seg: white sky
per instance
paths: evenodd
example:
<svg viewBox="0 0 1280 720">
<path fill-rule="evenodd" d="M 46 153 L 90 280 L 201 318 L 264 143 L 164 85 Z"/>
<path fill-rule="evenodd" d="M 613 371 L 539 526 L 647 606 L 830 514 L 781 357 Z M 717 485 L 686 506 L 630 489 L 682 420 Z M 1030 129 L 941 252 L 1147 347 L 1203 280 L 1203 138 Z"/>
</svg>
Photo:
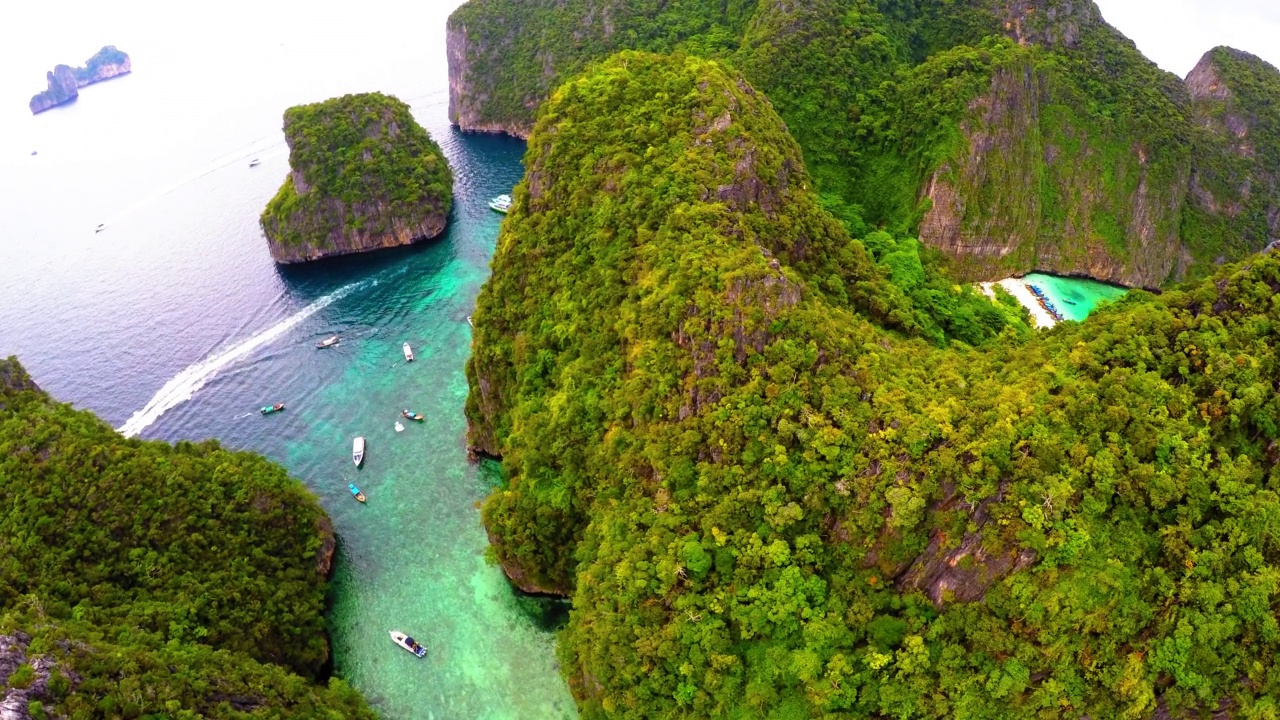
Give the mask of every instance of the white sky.
<svg viewBox="0 0 1280 720">
<path fill-rule="evenodd" d="M 1096 0 L 1107 21 L 1135 42 L 1141 51 L 1163 68 L 1182 77 L 1186 76 L 1206 51 L 1221 44 L 1250 52 L 1280 67 L 1280 0 Z"/>
</svg>

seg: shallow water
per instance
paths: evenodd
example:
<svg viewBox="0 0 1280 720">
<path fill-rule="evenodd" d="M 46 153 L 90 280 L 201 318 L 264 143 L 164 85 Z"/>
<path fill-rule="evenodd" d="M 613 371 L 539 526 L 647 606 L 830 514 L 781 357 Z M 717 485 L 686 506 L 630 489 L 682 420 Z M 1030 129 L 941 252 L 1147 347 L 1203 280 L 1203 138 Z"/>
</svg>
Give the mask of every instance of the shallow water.
<svg viewBox="0 0 1280 720">
<path fill-rule="evenodd" d="M 149 35 L 138 30 L 148 19 L 128 7 L 101 14 L 102 33 L 77 26 L 88 48 L 67 50 L 54 61 L 79 61 L 110 41 L 133 55 L 134 75 L 87 88 L 75 104 L 32 118 L 24 108 L 0 103 L 0 355 L 17 354 L 44 388 L 131 434 L 168 440 L 210 438 L 276 459 L 315 490 L 335 521 L 340 541 L 331 615 L 336 672 L 366 694 L 385 718 L 487 719 L 574 718 L 577 712 L 556 665 L 553 632 L 564 608 L 519 597 L 483 556 L 487 543 L 476 506 L 493 485 L 494 473 L 467 461 L 464 443 L 465 362 L 471 347 L 467 317 L 486 276 L 501 217 L 486 208 L 489 198 L 510 190 L 522 173 L 523 142 L 458 134 L 448 126 L 443 30 L 451 2 L 401 9 L 391 27 L 373 6 L 356 18 L 324 17 L 307 4 L 245 15 L 247 32 L 264 43 L 226 46 L 227 33 L 238 32 L 226 18 L 211 36 Z M 446 236 L 422 246 L 289 268 L 272 264 L 256 220 L 287 172 L 287 151 L 279 130 L 282 111 L 291 104 L 367 89 L 382 89 L 405 99 L 447 152 L 456 175 L 456 208 Z M 407 631 L 430 649 L 420 661 L 390 643 L 392 629 Z M 350 460 L 352 437 L 368 437 L 368 460 L 358 472 Z M 405 407 L 427 416 L 398 434 L 393 427 Z M 357 505 L 346 489 L 354 480 L 368 496 L 368 506 Z M 315 342 L 334 333 L 343 337 L 339 347 L 316 351 Z M 41 85 L 41 69 L 25 79 L 22 101 Z M 258 406 L 286 402 L 285 412 L 262 418 Z M 405 364 L 400 345 L 408 341 L 417 359 Z M 12 68 L 0 84 L 5 93 L 13 86 Z M 297 27 L 301 15 L 316 26 Z"/>
<path fill-rule="evenodd" d="M 1067 320 L 1084 321 L 1100 304 L 1117 300 L 1127 293 L 1126 289 L 1087 279 L 1054 276 L 1038 273 L 1031 273 L 1024 278 L 1025 283 L 1039 287 L 1051 299 L 1055 306 Z"/>
</svg>

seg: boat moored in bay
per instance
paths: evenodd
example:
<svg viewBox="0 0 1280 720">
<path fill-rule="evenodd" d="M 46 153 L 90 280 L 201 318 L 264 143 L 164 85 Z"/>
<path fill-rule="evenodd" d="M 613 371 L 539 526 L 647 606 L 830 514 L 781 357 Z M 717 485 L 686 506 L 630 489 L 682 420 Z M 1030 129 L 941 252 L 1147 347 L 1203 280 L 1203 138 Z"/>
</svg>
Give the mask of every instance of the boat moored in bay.
<svg viewBox="0 0 1280 720">
<path fill-rule="evenodd" d="M 353 444 L 352 459 L 357 468 L 360 468 L 365 458 L 365 453 L 366 445 L 365 438 L 361 436 L 354 439 Z"/>
<path fill-rule="evenodd" d="M 354 483 L 349 483 L 348 487 L 354 498 L 361 503 L 366 503 L 366 498 L 365 496 Z"/>
<path fill-rule="evenodd" d="M 394 630 L 390 632 L 391 639 L 398 645 L 413 654 L 419 658 L 424 658 L 426 654 L 426 649 L 419 643 L 411 637 L 402 632 Z"/>
<path fill-rule="evenodd" d="M 422 422 L 425 420 L 425 416 L 419 413 L 416 413 L 408 409 L 404 409 L 401 414 L 404 418 L 418 422 Z"/>
<path fill-rule="evenodd" d="M 512 205 L 512 200 L 511 195 L 503 194 L 490 201 L 489 206 L 494 211 L 504 214 L 508 213 Z"/>
<path fill-rule="evenodd" d="M 409 343 L 405 342 L 402 347 L 403 352 L 405 358 L 407 362 L 411 362 L 414 360 L 414 356 L 411 347 Z"/>
<path fill-rule="evenodd" d="M 260 413 L 265 416 L 271 414 L 280 412 L 285 409 L 285 405 L 282 403 L 278 403 L 270 406 L 265 406 L 260 409 Z"/>
<path fill-rule="evenodd" d="M 335 346 L 335 345 L 339 344 L 340 340 L 339 336 L 335 335 L 323 340 L 317 344 L 317 349 L 323 349 Z"/>
</svg>

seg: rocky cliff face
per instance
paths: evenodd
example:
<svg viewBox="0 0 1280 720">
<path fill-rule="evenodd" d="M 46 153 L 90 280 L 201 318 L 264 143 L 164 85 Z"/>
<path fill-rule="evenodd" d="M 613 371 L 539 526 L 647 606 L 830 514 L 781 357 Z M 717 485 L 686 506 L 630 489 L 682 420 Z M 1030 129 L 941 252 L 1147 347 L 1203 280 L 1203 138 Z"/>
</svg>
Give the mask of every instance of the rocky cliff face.
<svg viewBox="0 0 1280 720">
<path fill-rule="evenodd" d="M 1127 286 L 1156 287 L 1181 274 L 1189 256 L 1179 238 L 1179 224 L 1190 171 L 1190 154 L 1180 140 L 1138 134 L 1100 118 L 1090 122 L 1076 78 L 1043 68 L 1035 53 L 1026 53 L 1020 60 L 994 71 L 989 90 L 971 102 L 960 125 L 963 150 L 939 164 L 922 192 L 928 208 L 919 227 L 920 239 L 953 257 L 960 278 L 979 279 L 1038 270 L 1067 275 L 1082 275 Z"/>
<path fill-rule="evenodd" d="M 28 105 L 34 115 L 53 107 L 73 101 L 78 97 L 78 88 L 129 73 L 131 69 L 131 60 L 127 54 L 120 51 L 113 46 L 106 46 L 87 61 L 84 67 L 72 68 L 66 65 L 59 65 L 47 75 L 48 89 L 34 96 Z"/>
<path fill-rule="evenodd" d="M 471 42 L 466 25 L 451 19 L 447 28 L 446 43 L 449 71 L 449 118 L 451 123 L 467 132 L 505 134 L 527 140 L 530 131 L 533 113 L 537 103 L 536 97 L 530 100 L 533 106 L 519 119 L 512 118 L 502 119 L 489 117 L 486 112 L 490 97 L 487 89 L 472 80 L 475 72 L 472 68 L 474 57 L 483 52 L 500 56 L 506 51 L 502 46 L 481 50 Z"/>
<path fill-rule="evenodd" d="M 1203 271 L 1217 260 L 1239 256 L 1219 248 L 1225 241 L 1201 238 L 1231 234 L 1226 226 L 1204 232 L 1222 188 L 1206 191 L 1212 171 L 1199 162 L 1192 189 L 1191 97 L 1181 80 L 1158 69 L 1105 20 L 1093 0 L 968 0 L 959 3 L 871 4 L 852 15 L 835 2 L 665 3 L 642 10 L 614 2 L 471 0 L 450 20 L 451 117 L 461 128 L 527 136 L 537 108 L 556 85 L 591 62 L 622 48 L 676 50 L 727 58 L 773 100 L 799 140 L 823 192 L 863 209 L 866 224 L 911 233 L 953 257 L 960 277 L 977 279 L 1036 270 L 1087 276 L 1128 285 L 1154 287 Z M 946 50 L 980 52 L 1002 35 L 1026 50 L 1019 64 L 996 66 L 950 122 L 957 132 L 903 140 L 904 130 L 875 115 L 876 108 L 902 106 L 900 72 L 926 70 Z M 956 88 L 943 72 L 930 106 L 945 105 Z M 1183 222 L 1188 196 L 1207 211 L 1196 224 Z"/>
<path fill-rule="evenodd" d="M 1184 233 L 1188 241 L 1203 247 L 1202 260 L 1205 265 L 1232 261 L 1259 250 L 1280 235 L 1280 119 L 1275 111 L 1280 105 L 1280 70 L 1251 54 L 1223 47 L 1208 52 L 1185 80 L 1192 98 L 1195 129 L 1195 156 Z"/>
<path fill-rule="evenodd" d="M 30 110 L 33 114 L 37 114 L 53 107 L 73 101 L 78 97 L 78 83 L 73 69 L 66 65 L 57 65 L 53 71 L 47 73 L 48 89 L 32 97 L 29 103 Z"/>
<path fill-rule="evenodd" d="M 42 712 L 37 716 L 31 715 L 31 703 L 53 702 L 57 698 L 50 687 L 50 681 L 55 671 L 65 679 L 66 687 L 60 688 L 58 692 L 65 693 L 68 687 L 73 688 L 80 680 L 79 676 L 66 668 L 61 668 L 52 660 L 43 656 L 30 657 L 27 653 L 32 638 L 20 631 L 9 635 L 0 635 L 0 720 L 33 720 L 34 716 L 42 719 L 47 716 Z"/>
<path fill-rule="evenodd" d="M 281 189 L 262 214 L 261 225 L 276 263 L 288 264 L 406 245 L 439 236 L 445 229 L 452 202 L 452 176 L 442 152 L 401 101 L 377 93 L 350 96 L 288 110 L 284 127 L 292 169 Z"/>
</svg>

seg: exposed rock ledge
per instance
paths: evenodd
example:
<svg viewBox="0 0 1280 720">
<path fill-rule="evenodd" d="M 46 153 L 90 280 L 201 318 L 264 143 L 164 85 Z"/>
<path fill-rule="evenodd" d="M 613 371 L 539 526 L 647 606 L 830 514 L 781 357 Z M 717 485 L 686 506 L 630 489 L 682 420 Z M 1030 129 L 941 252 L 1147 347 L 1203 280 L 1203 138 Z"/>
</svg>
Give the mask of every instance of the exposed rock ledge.
<svg viewBox="0 0 1280 720">
<path fill-rule="evenodd" d="M 97 53 L 87 60 L 84 67 L 74 68 L 67 65 L 58 65 L 47 75 L 48 89 L 32 97 L 29 103 L 29 108 L 33 114 L 38 114 L 52 108 L 75 100 L 78 96 L 78 89 L 82 87 L 126 74 L 131 73 L 131 60 L 127 54 L 112 46 L 105 46 Z"/>
<path fill-rule="evenodd" d="M 31 640 L 25 633 L 17 632 L 12 635 L 0 635 L 0 720 L 31 720 L 30 705 L 32 701 L 48 702 L 54 700 L 49 685 L 52 671 L 56 668 L 73 686 L 81 680 L 77 674 L 65 668 L 60 668 L 51 660 L 42 656 L 28 657 L 26 652 Z M 28 680 L 24 680 L 21 687 L 9 687 L 9 681 L 16 671 L 25 664 L 33 671 Z"/>
</svg>

